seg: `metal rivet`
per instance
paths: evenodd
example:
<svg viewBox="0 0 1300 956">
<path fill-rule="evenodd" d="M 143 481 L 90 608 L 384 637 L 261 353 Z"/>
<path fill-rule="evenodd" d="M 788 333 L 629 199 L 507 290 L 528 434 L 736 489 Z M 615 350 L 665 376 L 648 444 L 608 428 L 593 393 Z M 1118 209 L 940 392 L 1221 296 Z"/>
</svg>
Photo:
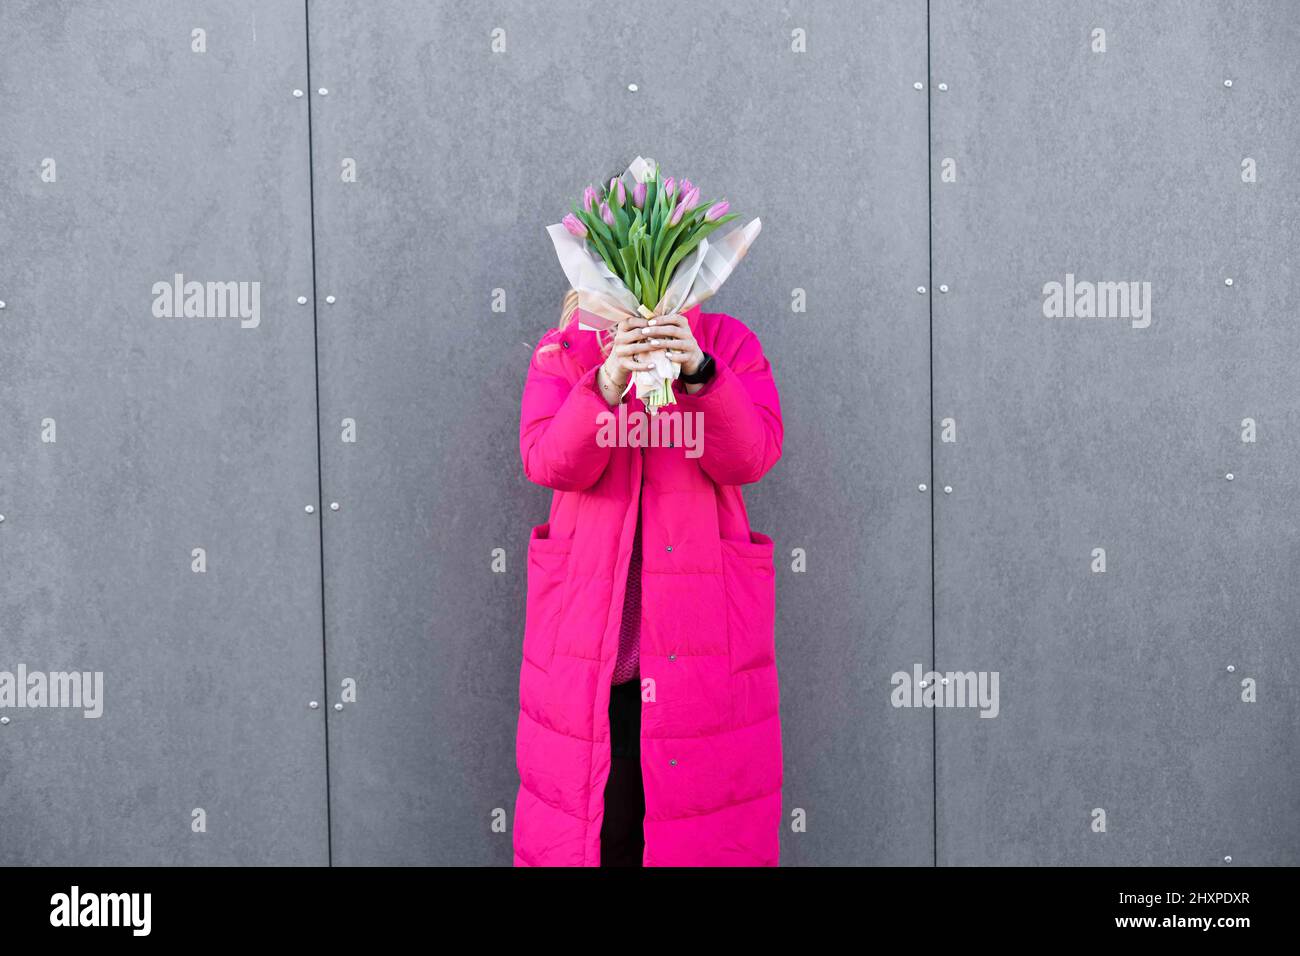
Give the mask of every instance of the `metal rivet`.
<svg viewBox="0 0 1300 956">
<path fill-rule="evenodd" d="M 948 685 L 949 683 L 949 678 L 945 677 L 941 679 L 941 683 L 944 685 Z"/>
<path fill-rule="evenodd" d="M 948 485 L 947 484 L 944 488 L 944 493 L 947 494 L 951 494 L 952 492 L 952 487 Z"/>
<path fill-rule="evenodd" d="M 923 483 L 918 485 L 918 491 L 923 492 L 927 491 L 927 485 Z"/>
<path fill-rule="evenodd" d="M 10 717 L 4 716 L 6 717 L 0 717 L 0 725 L 8 725 L 10 721 Z"/>
<path fill-rule="evenodd" d="M 1234 280 L 1230 277 L 1229 278 L 1225 278 L 1224 282 L 1225 286 L 1231 286 L 1234 284 Z"/>
<path fill-rule="evenodd" d="M 308 300 L 305 296 L 299 296 L 297 299 L 298 304 L 302 305 L 306 304 Z"/>
<path fill-rule="evenodd" d="M 4 301 L 0 300 L 0 309 L 4 309 L 6 307 L 6 303 Z"/>
<path fill-rule="evenodd" d="M 318 709 L 319 705 L 317 701 L 314 700 L 309 702 L 309 707 L 312 709 Z"/>
<path fill-rule="evenodd" d="M 669 662 L 670 661 L 675 661 L 678 657 L 674 654 L 670 654 L 668 657 Z"/>
<path fill-rule="evenodd" d="M 634 92 L 638 92 L 638 85 L 634 83 L 630 83 L 627 87 L 629 91 Z"/>
<path fill-rule="evenodd" d="M 1226 480 L 1230 481 L 1234 480 L 1234 474 L 1232 473 L 1227 473 L 1225 477 L 1226 477 Z"/>
<path fill-rule="evenodd" d="M 295 97 L 301 97 L 304 95 L 302 89 L 294 89 L 292 95 Z"/>
<path fill-rule="evenodd" d="M 1232 863 L 1232 857 L 1229 855 L 1224 857 L 1224 862 L 1229 864 Z"/>
<path fill-rule="evenodd" d="M 923 90 L 923 83 L 919 82 L 915 82 L 913 85 L 914 89 L 918 91 Z"/>
<path fill-rule="evenodd" d="M 336 300 L 335 296 L 332 295 L 328 295 L 325 300 L 327 304 L 334 304 Z"/>
<path fill-rule="evenodd" d="M 324 87 L 318 88 L 318 94 L 323 96 L 328 94 L 328 89 Z"/>
<path fill-rule="evenodd" d="M 1235 665 L 1231 664 L 1227 665 L 1227 671 L 1230 673 L 1235 672 Z"/>
<path fill-rule="evenodd" d="M 939 91 L 947 91 L 949 86 L 945 83 L 940 83 L 938 86 Z"/>
<path fill-rule="evenodd" d="M 670 761 L 670 765 L 672 766 L 676 766 L 677 764 L 677 760 L 675 759 L 671 759 Z"/>
<path fill-rule="evenodd" d="M 331 511 L 340 511 L 340 502 L 331 502 L 330 507 Z"/>
<path fill-rule="evenodd" d="M 667 545 L 666 548 L 667 551 L 670 552 L 674 549 L 672 545 Z"/>
<path fill-rule="evenodd" d="M 337 703 L 333 706 L 335 711 L 343 711 L 343 703 Z"/>
<path fill-rule="evenodd" d="M 948 293 L 949 287 L 945 284 L 941 284 L 938 290 L 942 293 Z"/>
<path fill-rule="evenodd" d="M 1230 79 L 1226 79 L 1222 82 L 1225 88 L 1231 88 L 1234 82 Z"/>
<path fill-rule="evenodd" d="M 0 514 L 0 522 L 1 524 L 5 520 L 5 516 L 2 514 Z"/>
<path fill-rule="evenodd" d="M 926 290 L 925 286 L 917 286 L 916 290 L 918 294 L 925 294 Z"/>
<path fill-rule="evenodd" d="M 305 507 L 305 513 L 311 515 L 309 514 L 314 514 L 315 509 L 313 505 L 309 505 Z"/>
<path fill-rule="evenodd" d="M 921 680 L 919 685 L 920 687 L 925 688 L 929 686 L 929 682 L 925 680 Z"/>
</svg>

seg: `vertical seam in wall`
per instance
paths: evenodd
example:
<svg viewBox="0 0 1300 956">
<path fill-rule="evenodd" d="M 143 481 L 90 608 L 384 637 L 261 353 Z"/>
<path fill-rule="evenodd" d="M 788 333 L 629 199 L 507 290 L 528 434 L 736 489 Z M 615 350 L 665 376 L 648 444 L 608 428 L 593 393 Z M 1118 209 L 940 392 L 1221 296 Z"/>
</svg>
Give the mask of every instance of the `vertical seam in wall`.
<svg viewBox="0 0 1300 956">
<path fill-rule="evenodd" d="M 933 279 L 933 231 L 932 104 L 933 80 L 931 69 L 930 0 L 926 2 L 926 72 L 925 85 L 927 109 L 926 179 L 927 183 L 927 298 L 929 313 L 929 378 L 930 388 L 927 433 L 930 452 L 930 503 L 931 539 L 930 543 L 931 599 L 931 669 L 937 672 L 935 551 L 936 547 L 935 504 L 937 497 L 937 485 L 934 464 L 934 364 L 933 327 L 935 289 Z M 932 708 L 932 833 L 933 865 L 938 866 L 937 708 Z"/>
<path fill-rule="evenodd" d="M 322 693 L 322 717 L 324 724 L 325 792 L 327 865 L 332 867 L 332 832 L 329 743 L 328 667 L 325 586 L 324 514 L 326 510 L 323 489 L 323 461 L 320 416 L 320 390 L 316 238 L 315 221 L 313 132 L 312 128 L 309 0 L 304 0 L 304 19 L 306 62 L 307 138 L 308 151 L 310 243 L 312 274 L 311 305 L 312 309 L 317 461 L 317 513 L 319 529 L 319 558 L 321 617 Z"/>
</svg>

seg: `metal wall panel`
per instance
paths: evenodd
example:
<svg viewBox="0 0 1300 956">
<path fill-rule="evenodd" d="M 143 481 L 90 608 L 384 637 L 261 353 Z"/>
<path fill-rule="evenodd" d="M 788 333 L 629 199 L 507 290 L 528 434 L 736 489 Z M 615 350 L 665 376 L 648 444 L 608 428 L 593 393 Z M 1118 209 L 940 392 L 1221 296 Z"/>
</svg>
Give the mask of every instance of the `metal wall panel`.
<svg viewBox="0 0 1300 956">
<path fill-rule="evenodd" d="M 450 3 L 355 4 L 331 0 L 310 4 L 318 293 L 337 297 L 320 311 L 321 419 L 326 512 L 325 563 L 329 679 L 336 692 L 355 679 L 357 700 L 330 714 L 333 850 L 336 863 L 510 863 L 509 827 L 493 832 L 494 810 L 509 818 L 517 785 L 514 750 L 528 527 L 545 519 L 550 493 L 525 481 L 518 456 L 518 403 L 530 350 L 557 317 L 565 282 L 544 232 L 587 182 L 619 172 L 638 152 L 729 195 L 736 209 L 764 218 L 765 233 L 712 308 L 734 314 L 759 332 L 783 392 L 787 457 L 750 495 L 751 522 L 778 541 L 778 662 L 783 682 L 787 812 L 805 811 L 808 832 L 785 834 L 784 860 L 796 863 L 925 863 L 931 861 L 931 721 L 889 708 L 889 673 L 930 655 L 929 498 L 916 490 L 929 474 L 927 301 L 913 290 L 926 282 L 925 96 L 911 87 L 925 75 L 923 4 L 662 4 L 648 17 L 635 7 L 512 3 L 482 12 Z M 807 573 L 792 573 L 795 548 L 807 552 Z M 506 573 L 491 570 L 496 548 L 506 552 Z M 792 310 L 795 289 L 807 294 L 807 312 Z M 805 34 L 808 52 L 794 52 L 795 30 Z"/>
<path fill-rule="evenodd" d="M 1300 845 L 1295 667 L 1298 448 L 1295 117 L 1300 21 L 1284 3 L 1025 4 L 952 0 L 702 6 L 679 0 L 645 11 L 573 1 L 478 9 L 450 2 L 299 0 L 186 5 L 136 0 L 114 5 L 20 2 L 0 8 L 0 671 L 103 672 L 103 717 L 64 707 L 0 711 L 0 863 L 326 863 L 359 864 L 509 864 L 527 528 L 544 520 L 550 493 L 524 480 L 516 451 L 518 402 L 529 350 L 557 317 L 564 281 L 544 232 L 588 180 L 618 172 L 637 152 L 719 190 L 766 229 L 712 309 L 735 314 L 760 334 L 782 391 L 786 457 L 748 496 L 752 525 L 776 539 L 785 775 L 786 864 L 1295 863 Z M 999 672 L 998 711 L 891 706 L 892 676 L 932 665 L 940 672 Z M 155 316 L 153 286 L 178 274 L 202 282 L 259 283 L 260 320 Z M 1044 286 L 1077 281 L 1151 283 L 1151 319 L 1045 317 Z"/>
<path fill-rule="evenodd" d="M 1297 214 L 1294 91 L 1300 70 L 1300 22 L 1290 5 L 1257 3 L 1035 4 L 933 0 L 931 29 L 933 100 L 934 283 L 951 287 L 934 301 L 935 481 L 953 490 L 938 496 L 935 533 L 937 670 L 1000 672 L 1000 711 L 990 720 L 971 710 L 937 710 L 938 863 L 955 864 L 1293 864 L 1300 860 L 1295 629 L 1300 412 L 1295 383 L 1297 289 L 1292 261 Z M 1080 282 L 1150 282 L 1150 317 L 1047 318 L 1043 286 L 1070 274 Z M 1258 682 L 1257 703 L 1243 701 L 1243 681 Z M 1243 182 L 1244 160 L 1257 162 L 1257 182 Z M 939 434 L 947 418 L 955 420 L 955 443 Z M 956 161 L 955 182 L 942 175 L 947 158 Z M 1257 441 L 1246 442 L 1247 418 L 1257 423 Z M 1106 51 L 1093 50 L 1098 27 L 1105 31 Z"/>
<path fill-rule="evenodd" d="M 306 78 L 302 3 L 243 1 L 199 8 L 169 3 L 5 3 L 0 13 L 0 474 L 0 671 L 102 672 L 102 716 L 87 719 L 81 709 L 4 709 L 0 733 L 0 864 L 300 864 L 327 860 L 324 711 L 307 706 L 322 690 L 318 516 L 303 513 L 318 495 L 312 317 L 295 299 L 312 291 L 305 100 L 291 96 Z M 259 310 L 246 318 L 156 317 L 153 286 L 177 275 L 200 282 L 260 283 Z M 194 549 L 203 549 L 206 570 L 196 571 Z"/>
</svg>

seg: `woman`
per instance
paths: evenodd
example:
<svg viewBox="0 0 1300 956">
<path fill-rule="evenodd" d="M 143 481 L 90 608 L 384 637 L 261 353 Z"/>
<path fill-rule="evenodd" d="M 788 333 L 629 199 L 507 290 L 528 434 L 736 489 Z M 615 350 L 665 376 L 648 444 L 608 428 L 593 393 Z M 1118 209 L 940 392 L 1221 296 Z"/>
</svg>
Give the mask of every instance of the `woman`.
<svg viewBox="0 0 1300 956">
<path fill-rule="evenodd" d="M 514 860 L 516 866 L 674 866 L 777 865 L 781 819 L 782 756 L 774 640 L 773 541 L 750 528 L 740 485 L 757 482 L 781 456 L 783 428 L 773 373 L 756 336 L 735 317 L 691 308 L 681 315 L 628 320 L 608 334 L 579 329 L 571 292 L 558 327 L 543 335 L 530 361 L 521 407 L 520 448 L 526 477 L 554 490 L 548 522 L 533 528 L 528 547 L 528 587 L 516 755 L 520 779 L 514 824 Z M 683 374 L 673 385 L 677 403 L 659 412 L 658 419 L 687 415 L 702 426 L 694 441 L 609 443 L 607 422 L 623 402 L 630 423 L 645 406 L 623 387 L 654 350 L 665 350 Z"/>
</svg>

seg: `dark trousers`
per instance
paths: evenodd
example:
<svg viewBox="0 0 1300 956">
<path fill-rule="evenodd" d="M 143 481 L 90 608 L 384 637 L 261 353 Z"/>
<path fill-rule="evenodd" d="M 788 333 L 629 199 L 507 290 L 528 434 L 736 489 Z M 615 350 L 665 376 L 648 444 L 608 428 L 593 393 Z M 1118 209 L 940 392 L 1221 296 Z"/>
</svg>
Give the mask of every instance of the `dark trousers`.
<svg viewBox="0 0 1300 956">
<path fill-rule="evenodd" d="M 604 793 L 605 810 L 601 833 L 601 867 L 641 867 L 644 848 L 643 820 L 645 812 L 644 792 L 640 764 L 640 680 L 634 679 L 611 687 L 609 714 L 611 732 L 611 769 Z"/>
</svg>

